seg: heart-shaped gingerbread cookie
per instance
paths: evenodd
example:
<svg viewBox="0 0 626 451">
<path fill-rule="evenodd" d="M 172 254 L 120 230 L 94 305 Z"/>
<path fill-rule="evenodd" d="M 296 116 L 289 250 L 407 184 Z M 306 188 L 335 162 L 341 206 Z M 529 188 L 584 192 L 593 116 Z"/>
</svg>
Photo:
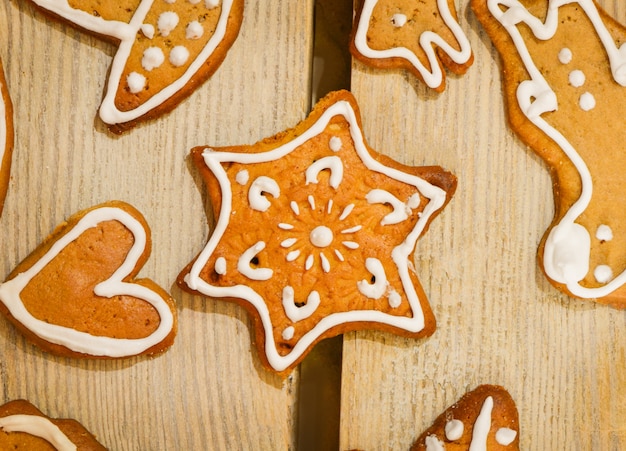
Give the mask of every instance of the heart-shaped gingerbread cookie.
<svg viewBox="0 0 626 451">
<path fill-rule="evenodd" d="M 0 308 L 25 336 L 45 350 L 56 354 L 74 357 L 118 358 L 141 354 L 153 354 L 163 351 L 172 344 L 176 333 L 176 313 L 174 301 L 167 292 L 148 279 L 135 279 L 136 275 L 149 257 L 151 241 L 148 225 L 140 213 L 130 205 L 120 202 L 109 202 L 78 213 L 61 225 L 29 256 L 12 272 L 7 281 L 0 286 Z"/>
</svg>

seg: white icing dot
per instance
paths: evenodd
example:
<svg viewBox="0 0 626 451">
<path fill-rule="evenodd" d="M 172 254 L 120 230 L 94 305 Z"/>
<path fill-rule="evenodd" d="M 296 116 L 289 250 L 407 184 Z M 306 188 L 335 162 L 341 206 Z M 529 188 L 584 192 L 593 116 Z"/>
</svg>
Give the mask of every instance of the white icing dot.
<svg viewBox="0 0 626 451">
<path fill-rule="evenodd" d="M 389 295 L 388 299 L 390 307 L 395 308 L 399 307 L 401 304 L 401 297 L 400 295 L 397 291 L 393 290 L 389 293 Z"/>
<path fill-rule="evenodd" d="M 287 261 L 291 262 L 297 259 L 300 254 L 300 250 L 294 250 L 296 251 L 292 251 L 287 254 L 286 259 Z"/>
<path fill-rule="evenodd" d="M 164 0 L 165 2 L 166 3 L 171 4 L 175 3 L 176 0 Z"/>
<path fill-rule="evenodd" d="M 226 261 L 224 257 L 220 257 L 216 260 L 215 265 L 215 272 L 218 274 L 222 275 L 226 274 L 227 268 Z"/>
<path fill-rule="evenodd" d="M 337 258 L 342 262 L 346 261 L 341 253 L 338 249 L 335 249 L 334 252 Z"/>
<path fill-rule="evenodd" d="M 290 230 L 294 229 L 294 226 L 290 224 L 286 223 L 279 223 L 278 226 L 280 229 L 285 230 Z"/>
<path fill-rule="evenodd" d="M 463 434 L 464 428 L 464 424 L 460 420 L 456 419 L 451 419 L 453 420 L 448 421 L 445 426 L 445 430 L 446 438 L 451 441 L 455 441 L 460 439 Z"/>
<path fill-rule="evenodd" d="M 204 29 L 202 25 L 196 20 L 194 20 L 187 25 L 186 32 L 186 38 L 191 40 L 192 39 L 198 39 L 203 35 L 204 31 Z"/>
<path fill-rule="evenodd" d="M 291 340 L 294 336 L 295 330 L 293 326 L 288 326 L 287 329 L 286 327 L 282 333 L 282 335 L 283 339 L 287 340 Z"/>
<path fill-rule="evenodd" d="M 357 232 L 362 229 L 362 225 L 358 225 L 351 228 L 346 229 L 341 231 L 342 234 L 349 234 Z"/>
<path fill-rule="evenodd" d="M 134 94 L 138 93 L 142 91 L 146 85 L 146 77 L 136 72 L 131 72 L 127 77 L 127 82 L 130 92 Z"/>
<path fill-rule="evenodd" d="M 320 257 L 322 265 L 323 270 L 325 273 L 329 273 L 331 268 L 330 267 L 330 263 L 326 256 L 322 253 L 320 253 Z"/>
<path fill-rule="evenodd" d="M 573 70 L 569 75 L 569 83 L 574 87 L 582 87 L 585 82 L 586 78 L 584 74 L 581 70 Z"/>
<path fill-rule="evenodd" d="M 155 33 L 155 29 L 153 25 L 149 24 L 144 24 L 141 26 L 141 30 L 144 35 L 145 36 L 149 39 L 153 38 Z"/>
<path fill-rule="evenodd" d="M 586 92 L 580 96 L 579 102 L 580 108 L 584 111 L 589 111 L 596 107 L 596 102 L 594 97 L 591 93 L 587 92 Z"/>
<path fill-rule="evenodd" d="M 307 271 L 310 270 L 313 265 L 314 261 L 314 259 L 313 255 L 309 255 L 306 260 L 305 263 L 305 268 Z"/>
<path fill-rule="evenodd" d="M 169 60 L 174 66 L 179 67 L 185 64 L 189 57 L 189 52 L 186 47 L 178 45 L 173 48 L 170 53 Z"/>
<path fill-rule="evenodd" d="M 341 149 L 342 145 L 342 142 L 340 138 L 336 136 L 334 136 L 330 139 L 329 144 L 329 146 L 332 151 L 337 152 Z"/>
<path fill-rule="evenodd" d="M 399 13 L 395 13 L 392 17 L 391 21 L 394 26 L 398 28 L 402 27 L 406 24 L 407 20 L 407 19 L 406 15 Z"/>
<path fill-rule="evenodd" d="M 165 58 L 163 53 L 161 49 L 157 47 L 149 47 L 144 51 L 141 62 L 142 66 L 145 70 L 150 71 L 160 66 L 164 62 Z"/>
<path fill-rule="evenodd" d="M 505 427 L 498 429 L 495 436 L 496 440 L 500 445 L 507 446 L 511 444 L 515 439 L 517 435 L 517 431 L 513 430 L 509 428 Z"/>
<path fill-rule="evenodd" d="M 297 239 L 295 238 L 288 238 L 281 242 L 281 247 L 286 248 L 288 248 L 294 245 L 297 241 Z"/>
<path fill-rule="evenodd" d="M 339 218 L 342 221 L 348 217 L 354 208 L 356 206 L 353 204 L 348 204 L 350 205 L 346 206 Z"/>
<path fill-rule="evenodd" d="M 563 64 L 569 64 L 571 61 L 573 56 L 571 50 L 568 48 L 564 48 L 559 52 L 558 57 L 559 61 Z"/>
<path fill-rule="evenodd" d="M 299 206 L 298 205 L 295 201 L 291 201 L 290 204 L 290 206 L 292 210 L 296 216 L 300 214 Z"/>
<path fill-rule="evenodd" d="M 179 17 L 175 12 L 169 11 L 161 13 L 158 19 L 157 23 L 157 27 L 159 31 L 162 36 L 167 37 L 174 28 L 178 25 Z"/>
<path fill-rule="evenodd" d="M 241 185 L 245 185 L 248 183 L 249 179 L 249 172 L 245 169 L 238 172 L 235 179 L 237 183 Z"/>
<path fill-rule="evenodd" d="M 215 7 L 219 6 L 220 1 L 218 0 L 205 0 L 205 6 L 210 9 L 215 8 Z"/>
<path fill-rule="evenodd" d="M 609 226 L 605 225 L 600 225 L 597 229 L 596 234 L 596 238 L 601 241 L 611 241 L 613 238 L 613 234 L 612 230 Z"/>
<path fill-rule="evenodd" d="M 315 202 L 315 198 L 311 195 L 309 195 L 308 198 L 307 197 L 311 209 L 314 210 L 315 210 L 316 206 Z"/>
<path fill-rule="evenodd" d="M 346 247 L 353 250 L 359 248 L 359 244 L 355 242 L 351 241 L 343 241 L 342 244 Z"/>
<path fill-rule="evenodd" d="M 445 449 L 442 441 L 441 441 L 434 435 L 430 435 L 425 438 L 426 451 L 444 451 Z"/>
<path fill-rule="evenodd" d="M 310 240 L 313 245 L 320 248 L 328 247 L 332 243 L 333 239 L 333 234 L 330 228 L 323 226 L 318 226 L 311 231 L 310 236 Z"/>
<path fill-rule="evenodd" d="M 613 277 L 613 273 L 610 267 L 606 265 L 598 265 L 594 271 L 594 276 L 597 282 L 602 283 L 608 283 Z"/>
<path fill-rule="evenodd" d="M 191 4 L 197 4 L 202 0 L 189 0 L 187 1 Z"/>
</svg>

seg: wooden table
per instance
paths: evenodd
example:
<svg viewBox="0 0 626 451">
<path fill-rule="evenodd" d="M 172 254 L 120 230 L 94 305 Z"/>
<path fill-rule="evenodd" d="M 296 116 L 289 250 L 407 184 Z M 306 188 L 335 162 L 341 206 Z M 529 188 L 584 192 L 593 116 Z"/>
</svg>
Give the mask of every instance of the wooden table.
<svg viewBox="0 0 626 451">
<path fill-rule="evenodd" d="M 250 343 L 250 321 L 243 310 L 228 303 L 184 294 L 173 283 L 180 269 L 203 247 L 208 235 L 206 189 L 187 155 L 191 146 L 251 143 L 296 124 L 309 111 L 313 1 L 247 0 L 242 32 L 218 73 L 170 114 L 119 137 L 109 134 L 96 116 L 114 46 L 45 17 L 25 0 L 11 0 L 0 3 L 0 51 L 15 108 L 16 137 L 11 183 L 0 225 L 0 273 L 6 275 L 56 226 L 75 211 L 112 199 L 126 200 L 144 213 L 153 231 L 153 253 L 141 274 L 170 289 L 178 304 L 180 329 L 175 345 L 163 356 L 115 361 L 75 361 L 44 354 L 29 344 L 5 321 L 0 321 L 0 402 L 25 397 L 51 416 L 76 418 L 113 450 L 216 449 L 296 449 L 298 370 L 284 381 L 264 369 Z M 460 178 L 456 196 L 418 244 L 415 264 L 438 321 L 437 333 L 421 342 L 373 332 L 350 333 L 344 337 L 340 449 L 406 449 L 440 412 L 469 389 L 483 383 L 503 384 L 516 399 L 520 414 L 522 449 L 626 450 L 626 312 L 569 298 L 554 290 L 536 266 L 536 247 L 552 216 L 552 192 L 546 166 L 511 133 L 506 124 L 502 100 L 498 56 L 464 0 L 458 0 L 460 17 L 475 52 L 475 63 L 465 77 L 449 77 L 446 93 L 436 96 L 404 71 L 381 72 L 353 63 L 352 89 L 361 105 L 366 136 L 373 148 L 410 165 L 440 164 Z M 626 21 L 626 4 L 621 0 L 602 0 L 602 4 L 622 22 Z"/>
</svg>

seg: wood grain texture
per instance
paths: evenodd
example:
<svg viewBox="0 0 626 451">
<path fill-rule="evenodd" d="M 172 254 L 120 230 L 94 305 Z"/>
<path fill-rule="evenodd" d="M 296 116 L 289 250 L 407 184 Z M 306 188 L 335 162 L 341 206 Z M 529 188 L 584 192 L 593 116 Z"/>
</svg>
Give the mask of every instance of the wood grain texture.
<svg viewBox="0 0 626 451">
<path fill-rule="evenodd" d="M 470 9 L 466 0 L 458 0 L 460 21 L 474 49 L 475 63 L 464 77 L 449 76 L 446 91 L 439 96 L 430 92 L 413 77 L 402 71 L 382 72 L 353 62 L 352 90 L 360 104 L 366 136 L 372 147 L 407 164 L 438 164 L 458 175 L 459 183 L 454 199 L 419 242 L 415 256 L 417 270 L 439 323 L 434 336 L 420 342 L 384 334 L 363 332 L 348 334 L 344 339 L 342 393 L 341 448 L 372 450 L 407 449 L 444 409 L 470 389 L 484 383 L 504 385 L 516 400 L 520 414 L 521 450 L 626 450 L 626 312 L 564 296 L 549 284 L 536 263 L 537 246 L 554 213 L 551 185 L 546 165 L 508 129 L 502 99 L 498 56 Z M 620 0 L 601 1 L 607 11 L 626 23 L 626 4 Z"/>
<path fill-rule="evenodd" d="M 172 350 L 154 359 L 139 358 L 122 361 L 79 361 L 52 357 L 25 342 L 5 320 L 0 321 L 0 402 L 25 397 L 50 416 L 76 418 L 112 450 L 217 449 L 293 449 L 295 441 L 295 405 L 298 373 L 283 381 L 262 368 L 250 342 L 249 319 L 243 310 L 227 303 L 184 294 L 173 284 L 178 273 L 203 247 L 208 237 L 206 190 L 187 156 L 192 146 L 252 143 L 291 126 L 304 117 L 310 106 L 310 85 L 312 29 L 312 0 L 293 2 L 247 0 L 242 32 L 218 72 L 170 114 L 119 137 L 110 134 L 96 116 L 115 47 L 72 27 L 50 20 L 25 0 L 11 0 L 0 3 L 0 51 L 15 109 L 16 138 L 13 169 L 4 211 L 0 221 L 0 273 L 3 279 L 55 226 L 76 211 L 114 198 L 131 203 L 143 213 L 152 229 L 153 253 L 140 274 L 171 290 L 179 309 L 179 333 Z"/>
</svg>

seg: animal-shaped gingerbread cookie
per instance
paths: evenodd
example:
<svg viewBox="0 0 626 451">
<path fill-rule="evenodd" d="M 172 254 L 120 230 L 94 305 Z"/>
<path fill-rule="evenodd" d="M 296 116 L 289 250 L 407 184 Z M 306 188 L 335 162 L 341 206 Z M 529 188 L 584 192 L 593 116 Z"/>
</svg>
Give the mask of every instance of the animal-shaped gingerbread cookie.
<svg viewBox="0 0 626 451">
<path fill-rule="evenodd" d="M 151 244 L 149 228 L 143 216 L 130 205 L 120 202 L 108 202 L 75 214 L 61 225 L 10 274 L 7 281 L 0 285 L 0 309 L 28 339 L 46 351 L 65 356 L 81 358 L 118 358 L 163 352 L 172 345 L 177 329 L 175 304 L 170 295 L 150 279 L 135 279 L 136 275 L 149 257 Z"/>
<path fill-rule="evenodd" d="M 113 132 L 123 132 L 140 121 L 153 118 L 169 111 L 189 95 L 195 88 L 212 75 L 222 62 L 238 34 L 243 16 L 243 0 L 131 0 L 104 2 L 97 0 L 32 0 L 37 5 L 56 16 L 88 31 L 119 43 L 119 47 L 111 65 L 105 96 L 100 109 L 100 116 Z"/>
<path fill-rule="evenodd" d="M 358 106 L 351 93 L 341 91 L 330 94 L 318 103 L 308 118 L 294 128 L 250 146 L 200 147 L 193 150 L 192 158 L 207 182 L 216 224 L 204 250 L 179 276 L 182 288 L 208 296 L 233 300 L 247 308 L 255 320 L 256 343 L 265 365 L 284 375 L 301 361 L 311 347 L 321 339 L 357 329 L 377 329 L 414 337 L 428 336 L 435 330 L 435 321 L 412 264 L 416 242 L 451 197 L 456 187 L 456 177 L 438 167 L 407 167 L 375 152 L 367 146 L 362 133 Z"/>
<path fill-rule="evenodd" d="M 623 121 L 626 104 L 626 28 L 604 13 L 593 0 L 472 0 L 472 7 L 501 55 L 504 89 L 511 128 L 549 165 L 554 184 L 555 216 L 540 245 L 539 261 L 546 275 L 555 286 L 576 297 L 592 299 L 626 309 L 626 212 L 621 206 L 626 199 L 626 180 L 623 176 L 626 166 L 624 147 L 626 132 Z"/>
<path fill-rule="evenodd" d="M 350 49 L 354 57 L 368 65 L 382 69 L 399 68 L 407 69 L 431 88 L 439 92 L 445 90 L 445 77 L 444 66 L 456 74 L 464 74 L 474 61 L 470 44 L 458 23 L 454 0 L 360 0 L 357 4 L 357 12 L 353 28 Z"/>
</svg>

